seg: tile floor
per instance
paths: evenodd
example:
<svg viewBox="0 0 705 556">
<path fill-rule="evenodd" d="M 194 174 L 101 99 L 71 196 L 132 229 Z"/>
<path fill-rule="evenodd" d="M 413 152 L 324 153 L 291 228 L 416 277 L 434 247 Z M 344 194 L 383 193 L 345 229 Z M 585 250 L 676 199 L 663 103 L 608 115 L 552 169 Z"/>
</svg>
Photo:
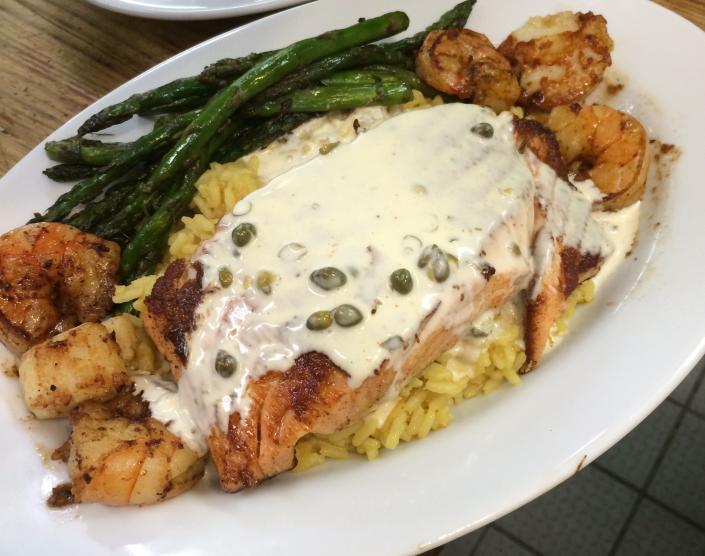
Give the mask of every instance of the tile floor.
<svg viewBox="0 0 705 556">
<path fill-rule="evenodd" d="M 521 556 L 530 555 L 561 556 L 705 556 L 705 358 L 666 401 L 622 441 L 576 476 L 536 500 L 492 524 L 459 539 L 433 552 L 437 556 Z"/>
</svg>

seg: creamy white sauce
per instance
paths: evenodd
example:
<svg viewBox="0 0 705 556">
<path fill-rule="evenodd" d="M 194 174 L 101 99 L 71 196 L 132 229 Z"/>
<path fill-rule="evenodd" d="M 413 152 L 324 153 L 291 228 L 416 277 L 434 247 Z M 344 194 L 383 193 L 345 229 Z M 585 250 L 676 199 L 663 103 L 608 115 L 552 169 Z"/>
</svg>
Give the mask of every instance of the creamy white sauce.
<svg viewBox="0 0 705 556">
<path fill-rule="evenodd" d="M 348 143 L 355 139 L 359 133 L 363 133 L 372 129 L 388 118 L 395 112 L 394 107 L 373 106 L 361 108 L 348 112 L 332 113 L 324 117 L 314 119 L 301 125 L 292 133 L 249 156 L 256 156 L 259 162 L 258 173 L 264 184 L 294 167 L 319 155 L 319 149 L 324 146 L 339 143 Z"/>
<path fill-rule="evenodd" d="M 548 207 L 548 233 L 590 253 L 609 248 L 599 228 L 590 217 L 592 201 L 557 178 L 552 170 L 534 158 L 518 154 L 513 136 L 512 116 L 508 112 L 498 116 L 484 108 L 456 103 L 402 114 L 379 125 L 389 115 L 385 109 L 367 109 L 364 127 L 371 130 L 356 137 L 352 117 L 318 120 L 304 126 L 285 142 L 278 142 L 258 154 L 261 174 L 270 184 L 244 198 L 219 224 L 215 236 L 202 244 L 194 259 L 204 267 L 203 287 L 206 293 L 195 314 L 196 327 L 189 340 L 189 357 L 176 392 L 159 392 L 158 385 L 141 383 L 156 418 L 167 422 L 186 443 L 201 446 L 214 423 L 224 429 L 232 412 L 246 413 L 250 404 L 246 386 L 266 372 L 287 370 L 299 355 L 312 351 L 323 353 L 348 374 L 353 389 L 385 362 L 397 369 L 424 336 L 418 326 L 428 317 L 424 331 L 444 327 L 460 337 L 470 328 L 469 321 L 478 315 L 473 301 L 486 282 L 482 269 L 517 275 L 516 291 L 526 286 L 536 269 L 531 251 L 535 195 Z M 335 324 L 323 331 L 308 330 L 306 320 L 313 311 L 332 310 L 342 304 L 352 304 L 363 314 L 363 321 L 349 329 Z M 424 248 L 435 244 L 452 259 L 449 278 L 440 283 L 417 264 Z M 343 271 L 348 278 L 344 286 L 325 292 L 308 279 L 313 271 L 330 265 Z M 389 275 L 399 267 L 411 271 L 414 287 L 407 296 L 391 289 Z M 243 248 L 235 248 L 231 231 L 241 222 L 256 226 L 257 237 Z M 214 370 L 216 357 L 221 349 L 236 358 L 237 370 L 226 379 Z M 263 270 L 276 275 L 270 295 L 258 290 L 255 277 Z M 344 143 L 323 157 L 312 146 L 324 141 Z M 489 123 L 495 131 L 491 139 L 470 131 L 477 123 Z M 218 272 L 225 267 L 234 275 L 230 287 L 221 287 Z M 387 392 L 387 401 L 397 393 Z"/>
<path fill-rule="evenodd" d="M 206 436 L 200 431 L 187 408 L 182 402 L 179 392 L 174 384 L 151 375 L 136 374 L 131 377 L 135 387 L 135 393 L 140 394 L 149 404 L 152 417 L 166 425 L 167 429 L 173 434 L 181 439 L 190 449 L 199 454 L 204 454 L 207 450 Z"/>
<path fill-rule="evenodd" d="M 597 212 L 593 213 L 594 220 L 600 225 L 604 235 L 613 247 L 611 254 L 604 260 L 600 270 L 593 280 L 598 291 L 622 263 L 631 251 L 634 246 L 638 231 L 641 201 L 639 201 L 616 212 Z"/>
<path fill-rule="evenodd" d="M 527 277 L 532 273 L 529 247 L 533 215 L 534 180 L 514 143 L 511 116 L 468 105 L 450 104 L 399 115 L 325 156 L 318 157 L 271 181 L 268 186 L 253 193 L 234 210 L 242 215 L 223 218 L 214 237 L 202 245 L 196 259 L 204 268 L 203 287 L 208 291 L 196 314 L 196 328 L 190 340 L 190 356 L 179 387 L 189 390 L 199 425 L 206 431 L 214 421 L 224 428 L 232 411 L 248 411 L 247 384 L 268 371 L 285 371 L 299 355 L 311 351 L 322 352 L 349 375 L 351 387 L 356 387 L 387 359 L 394 368 L 407 354 L 404 348 L 391 351 L 383 346 L 388 339 L 398 335 L 408 347 L 423 319 L 430 314 L 452 330 L 467 320 L 457 323 L 449 318 L 462 296 L 470 312 L 473 297 L 485 284 L 481 265 Z M 335 324 L 324 331 L 310 331 L 305 322 L 313 311 L 330 310 L 345 303 L 354 305 L 365 317 L 359 325 L 347 329 Z M 437 283 L 416 265 L 423 248 L 434 244 L 457 260 L 446 283 Z M 326 293 L 308 279 L 313 270 L 329 266 L 340 268 L 348 276 L 346 285 Z M 234 227 L 243 221 L 256 226 L 257 238 L 241 249 L 236 259 L 231 234 Z M 413 275 L 414 289 L 404 297 L 389 287 L 390 273 L 404 267 Z M 232 377 L 224 378 L 214 371 L 218 349 L 234 355 L 239 365 Z M 277 275 L 271 295 L 265 295 L 253 284 L 260 270 Z M 299 260 L 277 256 L 292 241 L 307 250 Z M 490 123 L 495 131 L 489 140 L 469 130 L 477 123 Z M 227 266 L 235 278 L 229 288 L 219 287 L 218 270 Z"/>
</svg>

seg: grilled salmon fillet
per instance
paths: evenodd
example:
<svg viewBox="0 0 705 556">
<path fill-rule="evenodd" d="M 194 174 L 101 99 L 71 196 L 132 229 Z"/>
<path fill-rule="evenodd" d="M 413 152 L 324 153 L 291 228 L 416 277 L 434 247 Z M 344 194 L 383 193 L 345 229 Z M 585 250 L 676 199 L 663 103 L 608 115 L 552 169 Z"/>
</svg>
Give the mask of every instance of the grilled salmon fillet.
<svg viewBox="0 0 705 556">
<path fill-rule="evenodd" d="M 230 417 L 227 431 L 222 431 L 215 425 L 207 441 L 224 490 L 232 492 L 255 485 L 261 481 L 295 466 L 294 451 L 296 442 L 308 434 L 324 434 L 333 432 L 363 417 L 385 394 L 395 379 L 403 380 L 418 373 L 438 356 L 456 343 L 457 339 L 448 329 L 424 330 L 430 319 L 430 314 L 418 329 L 417 336 L 425 335 L 426 339 L 412 346 L 398 374 L 384 363 L 356 389 L 349 387 L 347 373 L 335 366 L 325 354 L 310 352 L 299 356 L 293 366 L 284 372 L 269 372 L 248 386 L 252 404 L 245 419 L 235 412 Z M 169 362 L 177 379 L 181 377 L 187 357 L 186 349 L 188 336 L 194 326 L 193 313 L 200 300 L 200 270 L 197 264 L 179 260 L 171 264 L 146 300 L 147 310 L 144 315 L 145 328 Z M 457 311 L 469 324 L 484 311 L 502 306 L 526 283 L 526 275 L 496 273 L 487 279 L 486 284 L 475 299 L 470 313 L 466 299 L 457 303 Z"/>
<path fill-rule="evenodd" d="M 260 373 L 247 383 L 248 407 L 246 412 L 235 410 L 228 414 L 226 426 L 211 424 L 207 440 L 223 488 L 231 493 L 253 485 L 295 466 L 295 447 L 298 441 L 309 434 L 329 434 L 361 419 L 382 399 L 456 343 L 458 330 L 467 329 L 483 312 L 501 307 L 530 285 L 534 291 L 526 317 L 528 370 L 538 362 L 551 326 L 559 316 L 568 293 L 577 285 L 577 280 L 599 266 L 600 256 L 583 257 L 580 250 L 562 246 L 563 238 L 546 203 L 537 191 L 536 198 L 523 200 L 520 218 L 533 222 L 533 229 L 528 229 L 522 249 L 529 251 L 543 238 L 556 245 L 555 255 L 550 251 L 551 264 L 543 266 L 539 276 L 535 277 L 532 266 L 483 267 L 471 298 L 449 280 L 446 285 L 448 292 L 458 291 L 450 308 L 446 307 L 443 319 L 434 318 L 437 307 L 428 312 L 415 329 L 414 339 L 404 345 L 403 358 L 393 367 L 387 358 L 358 385 L 351 384 L 350 375 L 323 353 L 313 350 L 302 352 L 288 369 Z M 190 339 L 195 330 L 199 306 L 209 293 L 200 261 L 177 260 L 168 267 L 146 300 L 147 309 L 143 314 L 146 329 L 168 361 L 176 378 L 181 379 L 188 370 Z M 565 169 L 554 136 L 536 122 L 515 122 L 514 130 L 517 147 L 528 156 L 541 159 L 554 170 L 549 171 L 555 180 L 565 176 Z M 514 237 L 502 233 L 502 226 L 508 228 L 512 225 L 503 220 L 494 232 L 501 238 Z M 231 304 L 241 312 L 247 302 Z"/>
</svg>

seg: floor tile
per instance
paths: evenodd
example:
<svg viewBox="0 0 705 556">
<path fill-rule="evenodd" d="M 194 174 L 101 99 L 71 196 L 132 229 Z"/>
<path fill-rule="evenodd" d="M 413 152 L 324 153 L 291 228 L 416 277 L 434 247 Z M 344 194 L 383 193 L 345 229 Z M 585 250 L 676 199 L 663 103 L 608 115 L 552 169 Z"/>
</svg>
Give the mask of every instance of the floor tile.
<svg viewBox="0 0 705 556">
<path fill-rule="evenodd" d="M 485 529 L 478 529 L 445 545 L 437 554 L 439 556 L 469 556 L 475 548 L 484 530 Z"/>
<path fill-rule="evenodd" d="M 702 556 L 705 552 L 705 534 L 675 515 L 646 499 L 640 506 L 615 556 Z"/>
<path fill-rule="evenodd" d="M 549 556 L 570 554 L 574 556 L 604 555 L 608 552 L 625 521 L 637 497 L 637 492 L 593 467 L 588 467 L 571 479 L 528 505 L 498 521 L 502 527 L 540 552 Z"/>
<path fill-rule="evenodd" d="M 679 406 L 667 400 L 663 403 L 635 429 L 616 445 L 597 460 L 597 464 L 607 469 L 637 487 L 643 486 L 663 446 L 671 431 L 681 410 Z"/>
<path fill-rule="evenodd" d="M 705 369 L 705 359 L 702 359 L 686 377 L 676 389 L 671 393 L 670 398 L 682 404 L 685 404 L 700 375 L 702 374 Z"/>
<path fill-rule="evenodd" d="M 692 400 L 690 405 L 690 409 L 695 412 L 704 417 L 705 417 L 705 379 L 701 380 L 698 388 Z"/>
<path fill-rule="evenodd" d="M 524 548 L 502 532 L 492 527 L 490 527 L 481 542 L 473 556 L 533 556 L 535 553 Z"/>
<path fill-rule="evenodd" d="M 675 437 L 659 468 L 649 489 L 650 494 L 668 506 L 680 512 L 705 527 L 705 420 L 687 412 L 677 432 Z"/>
</svg>

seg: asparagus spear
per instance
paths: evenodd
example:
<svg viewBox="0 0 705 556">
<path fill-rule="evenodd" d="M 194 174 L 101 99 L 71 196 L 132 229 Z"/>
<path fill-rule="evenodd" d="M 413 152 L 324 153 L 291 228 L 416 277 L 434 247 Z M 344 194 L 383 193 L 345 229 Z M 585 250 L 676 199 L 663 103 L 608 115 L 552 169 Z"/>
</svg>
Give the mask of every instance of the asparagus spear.
<svg viewBox="0 0 705 556">
<path fill-rule="evenodd" d="M 139 116 L 150 116 L 162 114 L 177 113 L 182 112 L 203 106 L 209 99 L 213 95 L 209 94 L 203 95 L 195 95 L 176 100 L 172 102 L 152 107 L 147 108 L 138 112 Z"/>
<path fill-rule="evenodd" d="M 96 227 L 106 221 L 118 211 L 118 207 L 122 207 L 132 195 L 139 182 L 146 179 L 153 169 L 155 165 L 150 165 L 135 172 L 111 186 L 100 199 L 96 199 L 85 205 L 82 210 L 65 219 L 64 222 L 85 231 L 95 232 Z"/>
<path fill-rule="evenodd" d="M 205 67 L 198 77 L 202 82 L 223 86 L 252 68 L 256 64 L 276 53 L 278 51 L 270 51 L 262 53 L 254 53 L 238 58 L 226 58 L 218 61 Z"/>
<path fill-rule="evenodd" d="M 317 112 L 333 110 L 343 110 L 376 104 L 383 105 L 399 104 L 410 100 L 412 96 L 411 89 L 405 84 L 394 79 L 387 81 L 379 80 L 370 84 L 327 86 L 301 90 L 276 100 L 269 101 L 243 109 L 242 115 L 249 116 L 267 117 L 281 113 L 292 112 Z"/>
<path fill-rule="evenodd" d="M 163 106 L 188 97 L 209 95 L 214 93 L 218 87 L 211 84 L 203 83 L 196 77 L 189 77 L 176 80 L 147 92 L 135 94 L 120 103 L 107 107 L 92 116 L 78 128 L 78 136 L 101 130 L 128 120 L 135 114 L 147 111 L 157 106 Z"/>
<path fill-rule="evenodd" d="M 413 58 L 403 53 L 389 50 L 380 45 L 371 44 L 358 47 L 327 57 L 288 76 L 262 93 L 257 97 L 257 101 L 270 100 L 289 93 L 296 89 L 303 88 L 314 84 L 333 73 L 350 68 L 370 65 L 374 64 L 397 65 L 401 67 L 413 68 Z"/>
<path fill-rule="evenodd" d="M 405 69 L 391 66 L 372 66 L 365 68 L 340 72 L 320 80 L 325 86 L 343 86 L 370 85 L 380 81 L 399 81 L 405 84 L 412 89 L 418 90 L 428 97 L 436 96 L 440 93 L 422 81 L 416 73 Z"/>
<path fill-rule="evenodd" d="M 62 182 L 67 181 L 72 181 L 84 179 L 94 176 L 102 171 L 101 167 L 82 164 L 59 164 L 47 168 L 42 172 L 48 177 L 54 181 Z"/>
<path fill-rule="evenodd" d="M 128 143 L 104 143 L 100 141 L 89 140 L 76 136 L 71 138 L 57 141 L 49 141 L 44 144 L 45 151 L 50 158 L 55 161 L 70 164 L 83 164 L 101 166 L 109 164 L 118 152 L 125 150 L 130 147 Z"/>
<path fill-rule="evenodd" d="M 412 52 L 418 49 L 423 42 L 427 34 L 431 31 L 464 27 L 477 0 L 464 0 L 446 12 L 435 22 L 422 31 L 410 37 L 385 45 L 388 49 L 405 52 Z"/>
<path fill-rule="evenodd" d="M 185 135 L 165 156 L 150 180 L 153 188 L 158 189 L 163 183 L 171 180 L 190 162 L 194 160 L 223 123 L 245 102 L 291 73 L 325 57 L 365 43 L 398 33 L 408 27 L 408 17 L 402 12 L 391 12 L 384 15 L 360 22 L 348 28 L 328 32 L 316 37 L 301 40 L 281 50 L 257 64 L 214 96 L 187 129 Z"/>
<path fill-rule="evenodd" d="M 105 169 L 102 173 L 78 183 L 69 191 L 60 196 L 56 202 L 43 215 L 37 214 L 29 222 L 50 221 L 59 221 L 66 216 L 79 204 L 87 202 L 96 197 L 111 183 L 122 176 L 131 169 L 134 165 L 173 140 L 173 134 L 182 129 L 185 123 L 192 121 L 197 115 L 199 111 L 192 111 L 176 118 L 162 127 L 143 136 L 132 143 L 130 148 L 119 154 Z"/>
</svg>

